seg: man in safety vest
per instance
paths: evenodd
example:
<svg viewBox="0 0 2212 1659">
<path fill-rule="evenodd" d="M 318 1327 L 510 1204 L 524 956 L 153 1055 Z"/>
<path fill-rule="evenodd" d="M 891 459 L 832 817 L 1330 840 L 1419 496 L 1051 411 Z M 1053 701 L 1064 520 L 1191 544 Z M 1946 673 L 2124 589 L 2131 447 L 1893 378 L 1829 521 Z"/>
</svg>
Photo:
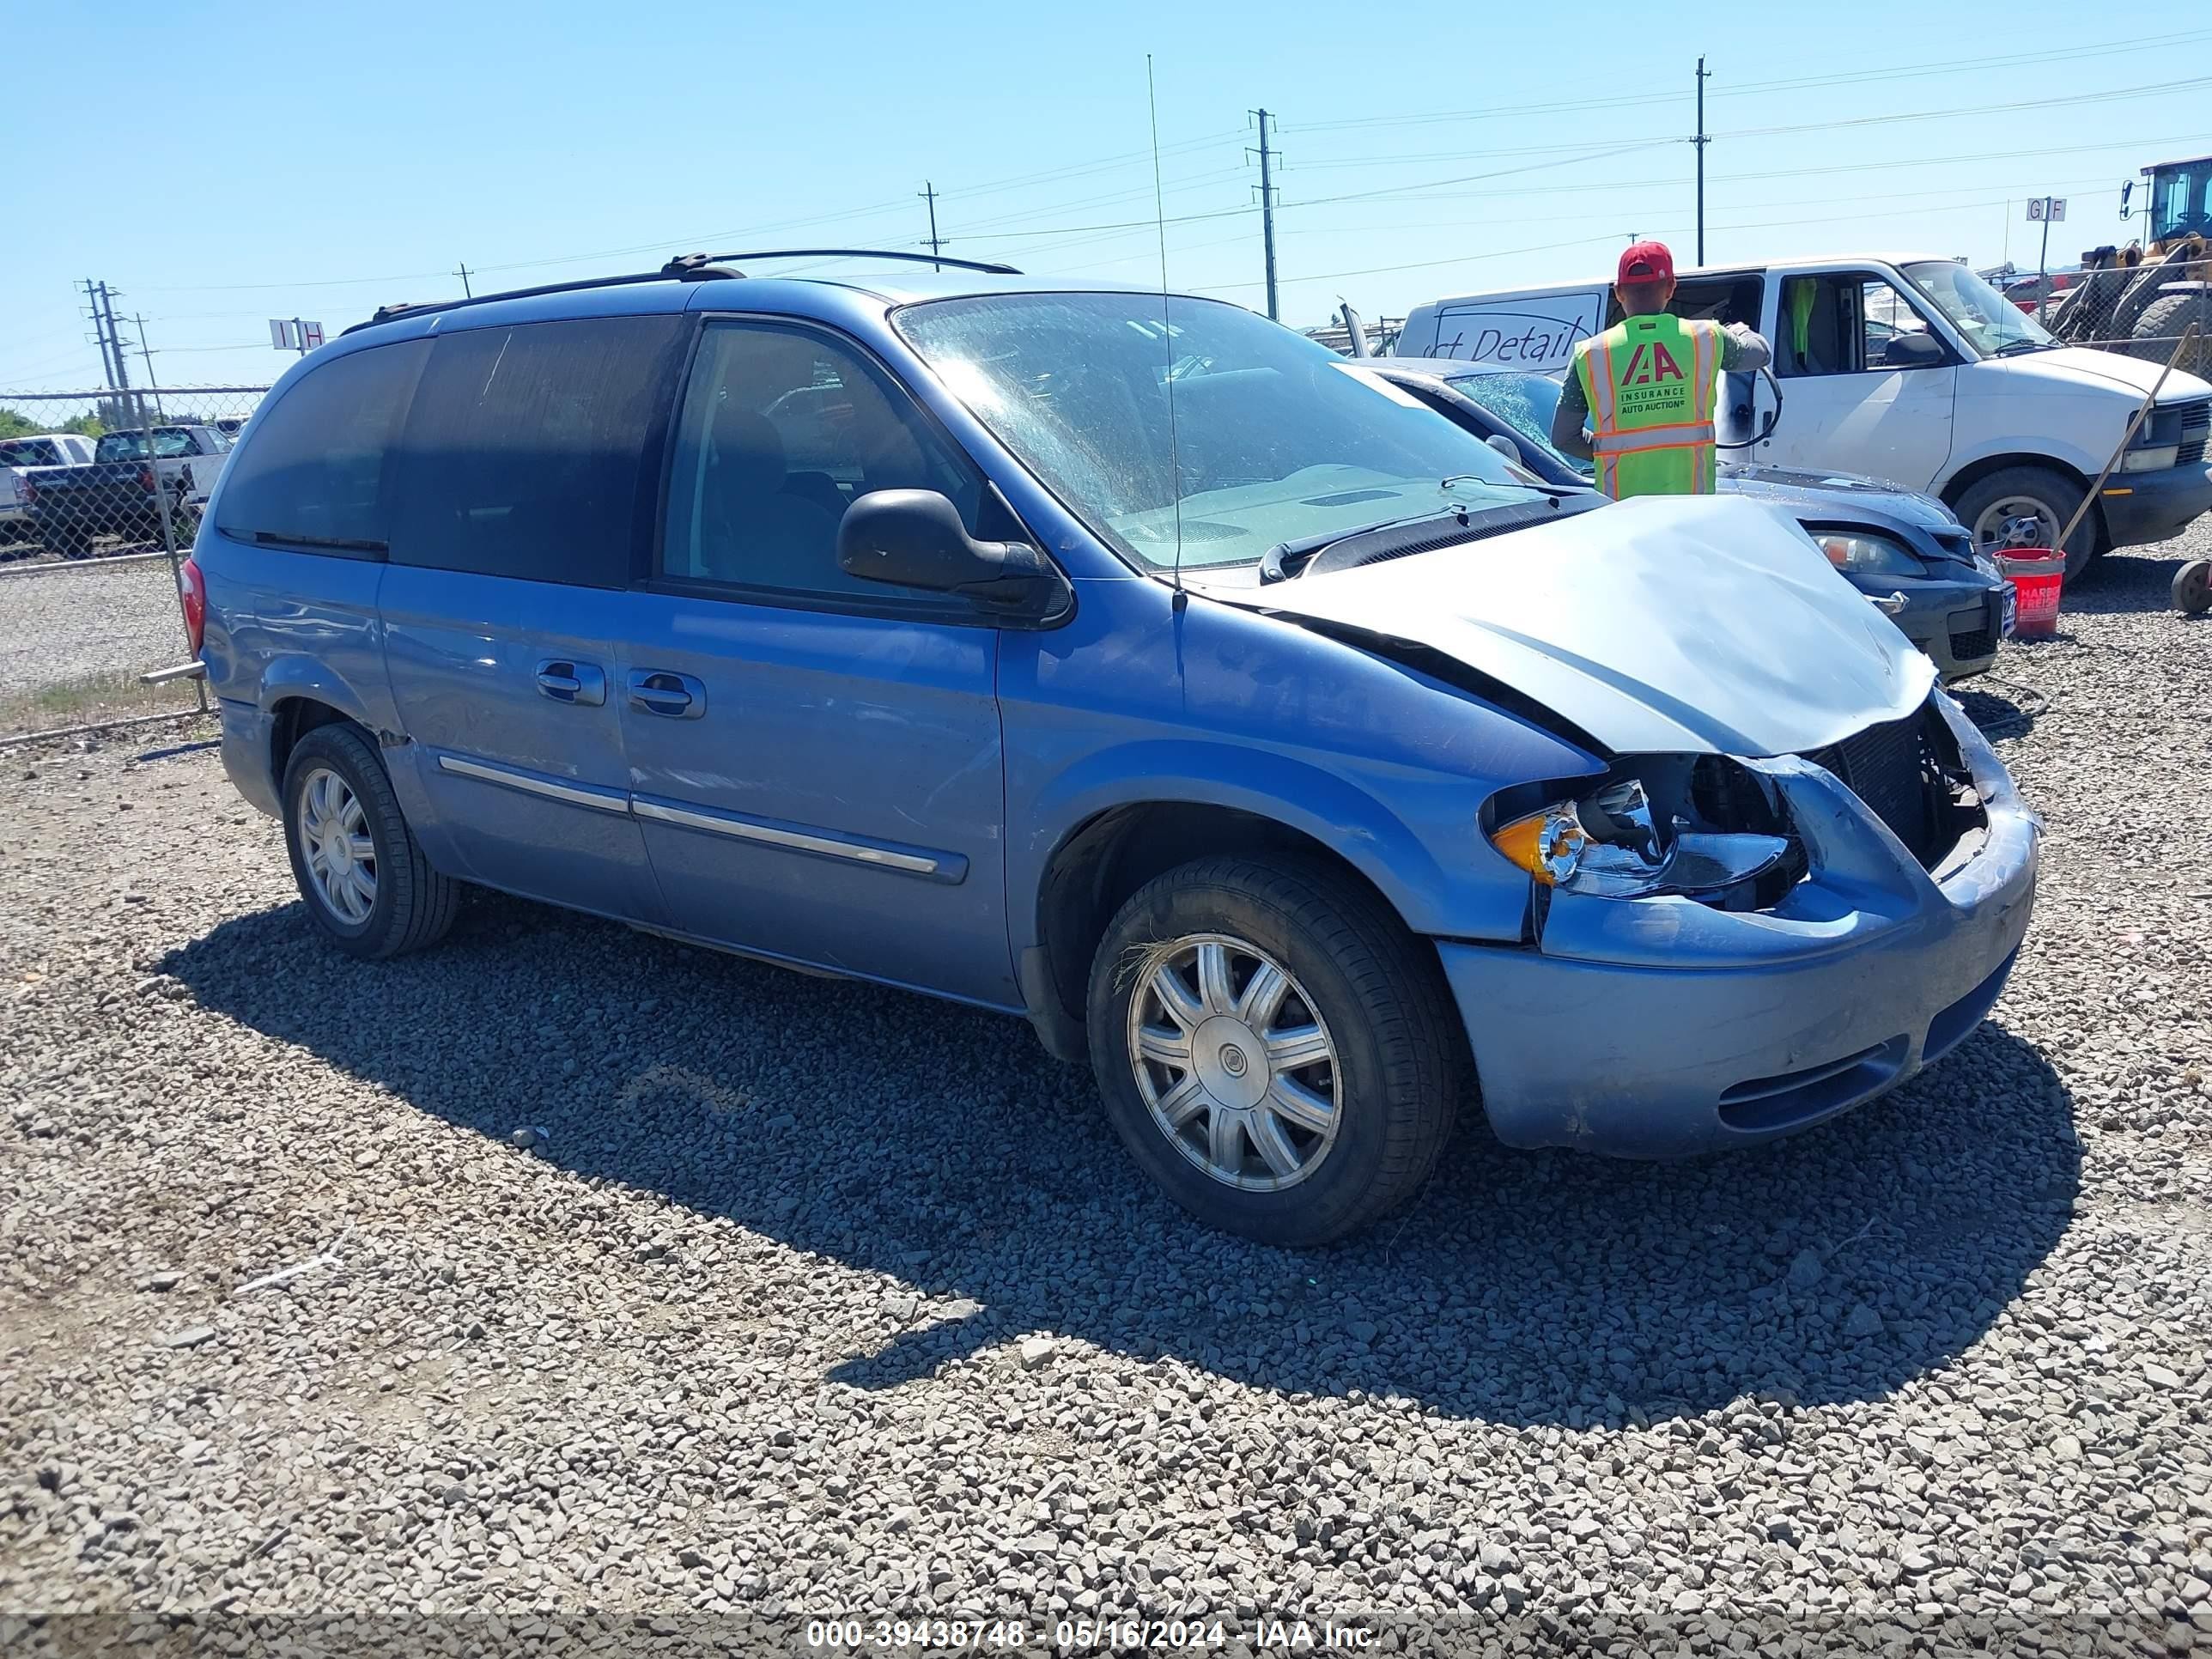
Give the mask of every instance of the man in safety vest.
<svg viewBox="0 0 2212 1659">
<path fill-rule="evenodd" d="M 1553 419 L 1551 436 L 1556 448 L 1595 463 L 1597 487 L 1613 499 L 1650 494 L 1711 494 L 1716 483 L 1717 399 L 1723 372 L 1760 368 L 1771 360 L 1769 343 L 1747 326 L 1678 319 L 1665 310 L 1676 291 L 1671 252 L 1662 242 L 1646 241 L 1631 246 L 1620 257 L 1615 288 L 1624 320 L 1578 346 Z M 1587 417 L 1592 436 L 1583 435 Z"/>
</svg>

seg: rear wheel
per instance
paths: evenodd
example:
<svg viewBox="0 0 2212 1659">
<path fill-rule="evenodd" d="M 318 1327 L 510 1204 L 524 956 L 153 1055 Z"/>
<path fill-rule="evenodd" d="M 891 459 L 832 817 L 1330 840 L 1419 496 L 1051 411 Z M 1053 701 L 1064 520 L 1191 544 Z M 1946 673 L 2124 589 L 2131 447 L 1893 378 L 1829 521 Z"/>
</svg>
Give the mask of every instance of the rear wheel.
<svg viewBox="0 0 2212 1659">
<path fill-rule="evenodd" d="M 1449 1134 L 1465 1074 L 1457 1021 L 1433 957 L 1369 893 L 1338 874 L 1313 866 L 1221 856 L 1189 864 L 1149 882 L 1118 913 L 1094 957 L 1088 1008 L 1090 1046 L 1109 1117 L 1138 1164 L 1184 1207 L 1206 1223 L 1270 1244 L 1320 1245 L 1359 1231 L 1412 1199 L 1427 1178 Z"/>
<path fill-rule="evenodd" d="M 2039 465 L 2002 468 L 1971 485 L 1951 503 L 1959 518 L 1972 531 L 1978 549 L 1992 556 L 2000 556 L 2009 548 L 2056 548 L 2059 533 L 2079 509 L 2086 493 L 2081 486 L 2056 470 Z M 2066 581 L 2078 581 L 2101 552 L 2096 514 L 2085 513 L 2066 543 Z"/>
<path fill-rule="evenodd" d="M 336 723 L 315 727 L 295 744 L 286 767 L 283 823 L 292 867 L 307 909 L 320 931 L 344 952 L 366 958 L 384 958 L 425 947 L 449 931 L 458 906 L 458 884 L 431 868 L 409 830 L 374 746 L 356 726 Z"/>
</svg>

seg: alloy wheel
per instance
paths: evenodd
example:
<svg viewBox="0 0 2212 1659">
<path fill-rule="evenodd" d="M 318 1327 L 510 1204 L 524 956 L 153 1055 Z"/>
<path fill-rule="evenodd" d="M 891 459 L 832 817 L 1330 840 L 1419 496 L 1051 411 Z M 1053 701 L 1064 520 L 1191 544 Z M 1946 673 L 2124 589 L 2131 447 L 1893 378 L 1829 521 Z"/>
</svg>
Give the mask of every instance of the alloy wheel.
<svg viewBox="0 0 2212 1659">
<path fill-rule="evenodd" d="M 303 861 L 318 896 L 334 915 L 350 926 L 366 923 L 374 906 L 377 890 L 377 857 L 362 803 L 344 778 L 333 769 L 319 766 L 308 773 L 302 785 L 298 833 Z"/>
<path fill-rule="evenodd" d="M 1248 941 L 1221 934 L 1194 934 L 1155 947 L 1143 957 L 1129 1004 L 1127 1050 L 1143 1100 L 1158 1126 L 1186 1158 L 1218 1182 L 1245 1190 L 1272 1191 L 1291 1187 L 1314 1173 L 1334 1144 L 1342 1115 L 1337 1050 L 1322 1017 L 1301 985 L 1282 965 Z"/>
</svg>

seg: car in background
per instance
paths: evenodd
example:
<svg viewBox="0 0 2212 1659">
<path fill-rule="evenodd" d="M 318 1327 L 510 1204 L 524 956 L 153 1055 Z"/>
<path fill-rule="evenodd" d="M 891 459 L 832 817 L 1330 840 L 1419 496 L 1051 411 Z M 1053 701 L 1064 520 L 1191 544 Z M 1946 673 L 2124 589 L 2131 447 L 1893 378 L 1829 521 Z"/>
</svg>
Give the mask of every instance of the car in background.
<svg viewBox="0 0 2212 1659">
<path fill-rule="evenodd" d="M 1938 501 L 1867 478 L 1729 463 L 1719 472 L 1718 491 L 1771 501 L 1796 519 L 1846 580 L 1878 605 L 1936 665 L 1946 681 L 1954 684 L 1991 668 L 2012 620 L 2013 589 L 1953 514 Z M 1380 375 L 1478 435 L 1512 444 L 1521 465 L 1553 488 L 1592 490 L 1589 470 L 1551 446 L 1548 435 L 1561 385 L 1551 377 L 1455 360 L 1386 358 L 1359 359 L 1359 368 Z"/>
<path fill-rule="evenodd" d="M 2212 508 L 2212 477 L 2204 447 L 2212 427 L 2212 385 L 2193 374 L 2130 356 L 2066 344 L 1954 258 L 1868 254 L 1681 270 L 1670 310 L 1685 318 L 1747 324 L 1772 344 L 1775 383 L 1785 392 L 1788 414 L 1757 439 L 1756 458 L 1785 466 L 1872 475 L 1941 498 L 1972 532 L 1979 550 L 2056 545 L 2064 532 L 2068 583 L 2077 582 L 2102 551 L 2167 540 Z M 1610 282 L 1595 276 L 1582 283 L 1462 295 L 1414 307 L 1400 334 L 1399 354 L 1478 361 L 1535 374 L 1563 371 L 1576 345 L 1618 319 Z M 2155 408 L 2138 428 L 2135 414 L 2155 390 Z M 2087 492 L 2117 456 L 2117 464 L 2090 500 Z"/>
<path fill-rule="evenodd" d="M 35 470 L 89 463 L 94 458 L 94 440 L 76 433 L 51 433 L 19 435 L 0 440 L 0 546 L 16 544 L 34 536 L 25 488 L 26 477 Z"/>
<path fill-rule="evenodd" d="M 98 437 L 90 462 L 39 470 L 27 476 L 24 495 L 36 535 L 50 551 L 72 560 L 89 556 L 100 538 L 115 537 L 127 543 L 157 539 L 166 516 L 180 544 L 190 540 L 198 515 L 232 447 L 229 441 L 211 425 L 179 422 L 145 428 L 114 428 Z"/>
</svg>

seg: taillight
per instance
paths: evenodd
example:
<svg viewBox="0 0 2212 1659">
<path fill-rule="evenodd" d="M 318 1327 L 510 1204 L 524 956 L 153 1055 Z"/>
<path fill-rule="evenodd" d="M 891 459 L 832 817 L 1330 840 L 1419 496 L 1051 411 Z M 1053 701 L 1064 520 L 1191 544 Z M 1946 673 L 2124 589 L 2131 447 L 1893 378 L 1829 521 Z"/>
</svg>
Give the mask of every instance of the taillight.
<svg viewBox="0 0 2212 1659">
<path fill-rule="evenodd" d="M 191 650 L 196 657 L 202 649 L 206 617 L 206 593 L 203 574 L 192 556 L 187 556 L 179 568 L 179 583 L 181 605 Z"/>
<path fill-rule="evenodd" d="M 139 481 L 142 488 L 149 493 L 153 493 L 156 487 L 155 471 L 151 465 L 142 465 L 139 471 Z"/>
<path fill-rule="evenodd" d="M 27 505 L 36 501 L 39 492 L 34 477 L 27 473 L 20 475 L 21 500 Z"/>
</svg>

